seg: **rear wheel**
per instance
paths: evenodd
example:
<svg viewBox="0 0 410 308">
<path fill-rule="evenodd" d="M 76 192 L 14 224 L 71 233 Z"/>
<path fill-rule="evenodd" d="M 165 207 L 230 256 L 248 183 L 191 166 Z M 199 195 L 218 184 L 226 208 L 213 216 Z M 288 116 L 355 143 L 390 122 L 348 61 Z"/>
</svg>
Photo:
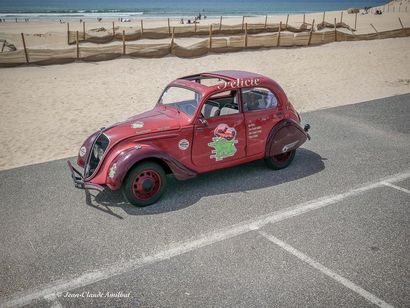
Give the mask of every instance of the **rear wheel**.
<svg viewBox="0 0 410 308">
<path fill-rule="evenodd" d="M 131 169 L 126 178 L 122 187 L 122 191 L 125 198 L 132 204 L 139 207 L 142 207 L 150 205 L 158 201 L 164 192 L 167 184 L 166 181 L 166 177 L 164 169 L 156 163 L 152 162 L 142 162 Z"/>
<path fill-rule="evenodd" d="M 296 150 L 293 150 L 288 152 L 269 157 L 265 159 L 266 164 L 272 169 L 277 170 L 282 169 L 288 167 L 293 160 L 296 152 Z"/>
</svg>

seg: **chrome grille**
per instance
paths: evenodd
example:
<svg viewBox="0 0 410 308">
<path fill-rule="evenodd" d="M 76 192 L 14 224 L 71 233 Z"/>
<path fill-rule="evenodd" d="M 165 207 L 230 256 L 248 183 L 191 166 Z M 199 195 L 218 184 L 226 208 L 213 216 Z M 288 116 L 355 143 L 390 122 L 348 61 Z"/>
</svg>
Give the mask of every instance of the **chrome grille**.
<svg viewBox="0 0 410 308">
<path fill-rule="evenodd" d="M 96 140 L 93 144 L 92 148 L 90 149 L 86 165 L 84 171 L 84 177 L 86 178 L 90 177 L 94 173 L 98 166 L 102 157 L 99 157 L 102 155 L 98 155 L 99 149 L 104 154 L 109 145 L 109 141 L 108 137 L 103 134 L 100 134 L 96 139 Z"/>
</svg>

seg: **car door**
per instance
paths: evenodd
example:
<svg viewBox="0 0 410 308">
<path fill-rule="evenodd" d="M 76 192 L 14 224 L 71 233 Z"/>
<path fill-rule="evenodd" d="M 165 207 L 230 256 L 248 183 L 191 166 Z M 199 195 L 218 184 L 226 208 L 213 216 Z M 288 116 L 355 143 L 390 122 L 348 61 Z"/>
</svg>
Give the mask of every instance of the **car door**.
<svg viewBox="0 0 410 308">
<path fill-rule="evenodd" d="M 241 89 L 243 109 L 245 119 L 247 146 L 247 156 L 260 155 L 264 153 L 265 151 L 266 140 L 272 128 L 283 118 L 283 114 L 280 110 L 280 105 L 277 96 L 269 89 L 262 87 L 256 87 L 252 88 L 245 88 Z"/>
<path fill-rule="evenodd" d="M 218 93 L 206 99 L 201 108 L 202 115 L 198 118 L 194 126 L 194 132 L 192 152 L 192 160 L 193 164 L 199 167 L 205 167 L 211 170 L 227 166 L 237 160 L 245 157 L 246 153 L 246 133 L 243 114 L 238 103 L 238 91 L 230 91 Z"/>
</svg>

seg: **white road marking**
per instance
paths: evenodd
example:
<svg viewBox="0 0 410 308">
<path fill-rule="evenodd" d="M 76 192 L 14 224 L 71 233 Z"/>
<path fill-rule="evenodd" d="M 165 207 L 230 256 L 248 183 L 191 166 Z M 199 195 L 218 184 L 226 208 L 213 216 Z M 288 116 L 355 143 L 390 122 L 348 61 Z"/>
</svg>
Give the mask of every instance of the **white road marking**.
<svg viewBox="0 0 410 308">
<path fill-rule="evenodd" d="M 341 284 L 363 297 L 372 303 L 380 307 L 387 308 L 392 308 L 393 306 L 387 303 L 381 299 L 369 292 L 347 279 L 339 275 L 313 259 L 279 239 L 263 231 L 259 231 L 259 233 L 268 240 L 277 245 L 299 259 Z"/>
<path fill-rule="evenodd" d="M 180 243 L 176 243 L 169 248 L 152 255 L 121 263 L 113 264 L 102 269 L 82 274 L 79 277 L 55 281 L 35 289 L 13 295 L 8 301 L 0 302 L 0 307 L 17 307 L 29 304 L 33 301 L 58 293 L 68 291 L 89 285 L 121 274 L 126 273 L 141 267 L 175 257 L 195 250 L 260 228 L 270 223 L 274 223 L 300 215 L 338 202 L 342 200 L 382 186 L 384 182 L 395 182 L 410 178 L 410 171 L 381 179 L 377 181 L 348 191 L 340 194 L 327 196 L 293 206 L 247 221 L 212 232 L 201 236 L 196 239 L 189 241 Z"/>
<path fill-rule="evenodd" d="M 410 190 L 406 189 L 401 187 L 387 182 L 383 182 L 382 184 L 389 187 L 396 189 L 400 191 L 406 192 L 406 193 L 410 194 Z"/>
</svg>

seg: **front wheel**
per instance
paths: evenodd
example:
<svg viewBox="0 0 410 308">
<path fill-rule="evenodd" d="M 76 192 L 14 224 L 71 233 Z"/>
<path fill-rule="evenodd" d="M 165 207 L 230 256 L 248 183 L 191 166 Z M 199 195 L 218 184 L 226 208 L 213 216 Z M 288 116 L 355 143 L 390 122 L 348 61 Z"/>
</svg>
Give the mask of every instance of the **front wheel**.
<svg viewBox="0 0 410 308">
<path fill-rule="evenodd" d="M 266 158 L 265 159 L 266 164 L 272 169 L 277 170 L 282 169 L 288 167 L 293 160 L 295 156 L 296 150 L 291 151 Z"/>
<path fill-rule="evenodd" d="M 150 205 L 158 201 L 164 192 L 167 184 L 166 181 L 166 176 L 163 168 L 155 162 L 142 162 L 131 169 L 126 178 L 123 185 L 122 190 L 124 197 L 132 204 L 139 207 L 142 207 Z"/>
</svg>

